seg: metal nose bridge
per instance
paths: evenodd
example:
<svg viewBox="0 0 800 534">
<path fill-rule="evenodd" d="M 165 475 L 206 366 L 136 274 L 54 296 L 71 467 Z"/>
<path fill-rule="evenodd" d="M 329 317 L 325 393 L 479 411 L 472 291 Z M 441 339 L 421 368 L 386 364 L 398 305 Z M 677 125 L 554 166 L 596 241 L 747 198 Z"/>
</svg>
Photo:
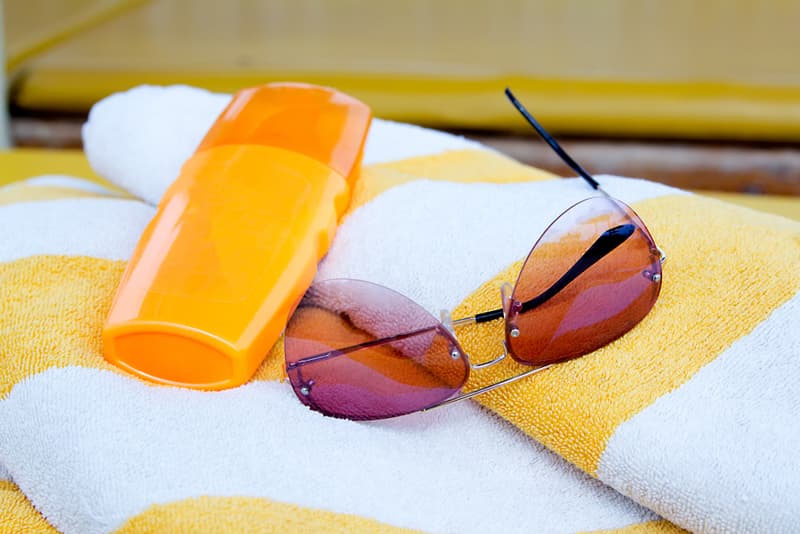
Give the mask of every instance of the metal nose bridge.
<svg viewBox="0 0 800 534">
<path fill-rule="evenodd" d="M 491 391 L 507 384 L 512 383 L 547 369 L 555 364 L 548 364 L 540 367 L 534 367 L 518 374 L 472 391 L 460 394 L 454 397 L 438 403 L 421 411 L 426 411 L 451 404 L 466 399 Z M 457 340 L 454 327 L 477 323 L 476 317 L 467 317 L 453 321 L 448 310 L 442 310 L 440 314 L 441 322 Z M 508 350 L 504 339 L 503 344 L 504 352 L 490 361 L 472 364 L 467 353 L 463 353 L 471 369 L 477 370 L 489 367 L 505 359 L 508 354 Z M 504 320 L 508 308 L 505 304 L 510 303 L 510 284 L 504 284 L 501 290 L 501 295 L 503 302 Z"/>
<path fill-rule="evenodd" d="M 477 316 L 470 316 L 455 320 L 452 319 L 449 310 L 443 309 L 440 312 L 440 321 L 445 327 L 458 341 L 458 337 L 455 331 L 455 327 L 471 324 L 477 324 Z M 472 363 L 468 353 L 463 353 L 471 369 L 477 370 L 489 367 L 505 359 L 508 354 L 508 349 L 505 340 L 502 342 L 503 348 L 503 353 L 488 361 L 477 363 Z M 509 304 L 511 299 L 512 287 L 507 281 L 501 285 L 500 291 L 501 295 L 501 309 L 504 311 L 502 317 L 504 321 L 507 314 Z"/>
<path fill-rule="evenodd" d="M 440 314 L 441 322 L 451 333 L 458 341 L 458 337 L 455 331 L 455 327 L 476 323 L 475 317 L 467 317 L 453 321 L 448 311 L 446 310 L 441 310 Z M 477 363 L 472 363 L 470 360 L 470 356 L 464 351 L 464 355 L 471 369 L 477 370 L 489 367 L 505 359 L 508 354 L 508 352 L 505 341 L 503 341 L 503 353 L 488 361 Z"/>
<path fill-rule="evenodd" d="M 477 370 L 489 367 L 505 359 L 508 354 L 508 352 L 504 341 L 503 343 L 504 351 L 503 353 L 491 360 L 486 362 L 472 364 L 474 363 L 469 362 L 470 368 L 474 370 Z"/>
</svg>

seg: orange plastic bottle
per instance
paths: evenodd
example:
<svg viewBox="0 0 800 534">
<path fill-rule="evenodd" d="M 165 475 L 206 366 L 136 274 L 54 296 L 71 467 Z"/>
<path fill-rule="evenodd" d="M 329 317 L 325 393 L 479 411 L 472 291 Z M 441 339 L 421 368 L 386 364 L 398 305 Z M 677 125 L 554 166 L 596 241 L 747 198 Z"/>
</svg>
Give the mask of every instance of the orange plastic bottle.
<svg viewBox="0 0 800 534">
<path fill-rule="evenodd" d="M 326 253 L 343 210 L 347 207 L 372 115 L 366 104 L 328 88 L 288 83 L 267 85 L 239 92 L 217 120 L 163 198 L 156 215 L 143 234 L 122 279 L 103 331 L 105 357 L 111 362 L 139 376 L 162 383 L 205 389 L 220 389 L 240 385 L 251 377 L 283 330 L 290 313 L 313 279 L 319 259 Z"/>
</svg>

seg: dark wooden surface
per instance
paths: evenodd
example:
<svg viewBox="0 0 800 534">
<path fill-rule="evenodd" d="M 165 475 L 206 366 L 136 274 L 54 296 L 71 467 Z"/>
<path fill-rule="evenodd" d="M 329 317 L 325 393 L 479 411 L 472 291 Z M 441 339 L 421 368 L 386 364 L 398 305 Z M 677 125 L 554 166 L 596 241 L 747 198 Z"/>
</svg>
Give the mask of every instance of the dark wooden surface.
<svg viewBox="0 0 800 534">
<path fill-rule="evenodd" d="M 566 139 L 562 144 L 569 154 L 592 174 L 608 174 L 644 178 L 686 189 L 781 195 L 800 195 L 800 146 L 768 146 L 693 142 Z M 575 175 L 546 144 L 533 137 L 487 134 L 472 134 L 470 136 L 518 160 L 563 175 Z"/>
</svg>

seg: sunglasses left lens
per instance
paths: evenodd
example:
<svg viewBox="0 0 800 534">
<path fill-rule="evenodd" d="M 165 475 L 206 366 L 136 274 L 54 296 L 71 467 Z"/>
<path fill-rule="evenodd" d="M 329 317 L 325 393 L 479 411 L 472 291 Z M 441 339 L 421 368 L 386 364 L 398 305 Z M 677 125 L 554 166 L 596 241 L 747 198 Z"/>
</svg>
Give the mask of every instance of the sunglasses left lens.
<svg viewBox="0 0 800 534">
<path fill-rule="evenodd" d="M 288 377 L 297 396 L 304 404 L 327 415 L 357 420 L 379 419 L 407 414 L 427 408 L 455 395 L 467 380 L 469 365 L 455 339 L 439 321 L 411 300 L 385 287 L 362 281 L 338 279 L 318 282 L 309 289 L 288 323 L 285 335 L 285 354 Z"/>
</svg>

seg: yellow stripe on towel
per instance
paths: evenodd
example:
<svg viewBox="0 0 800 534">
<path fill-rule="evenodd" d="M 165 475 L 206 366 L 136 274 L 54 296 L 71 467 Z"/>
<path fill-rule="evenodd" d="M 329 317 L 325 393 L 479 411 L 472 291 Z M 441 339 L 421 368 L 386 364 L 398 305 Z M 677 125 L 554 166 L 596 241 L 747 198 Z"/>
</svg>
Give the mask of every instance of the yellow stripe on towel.
<svg viewBox="0 0 800 534">
<path fill-rule="evenodd" d="M 310 533 L 321 532 L 334 533 L 367 532 L 373 533 L 399 533 L 416 531 L 394 527 L 374 520 L 354 515 L 314 509 L 253 497 L 211 497 L 205 496 L 167 504 L 155 505 L 130 520 L 118 530 L 115 534 L 134 534 L 172 532 L 283 532 Z"/>
<path fill-rule="evenodd" d="M 125 262 L 75 256 L 35 256 L 0 264 L 0 300 L 3 304 L 3 312 L 0 316 L 0 330 L 3 334 L 0 362 L 0 399 L 6 396 L 19 381 L 52 367 L 75 365 L 122 371 L 103 360 L 101 330 L 114 293 L 125 266 Z"/>
<path fill-rule="evenodd" d="M 588 473 L 595 474 L 607 442 L 619 425 L 686 381 L 729 346 L 751 330 L 800 289 L 800 278 L 791 266 L 800 265 L 800 225 L 778 217 L 736 207 L 699 196 L 667 196 L 636 203 L 634 207 L 667 255 L 662 293 L 652 312 L 635 328 L 620 339 L 590 355 L 555 366 L 532 379 L 520 381 L 476 398 L 482 403 Z M 496 308 L 500 283 L 513 282 L 522 265 L 522 259 L 477 290 L 452 313 L 457 318 Z M 469 325 L 458 333 L 468 354 L 496 355 L 503 337 L 501 321 L 480 325 Z M 480 387 L 525 369 L 511 360 L 472 375 L 468 388 Z"/>
<path fill-rule="evenodd" d="M 7 533 L 48 534 L 58 533 L 31 504 L 15 484 L 9 481 L 0 480 L 0 517 L 0 532 Z"/>
</svg>

